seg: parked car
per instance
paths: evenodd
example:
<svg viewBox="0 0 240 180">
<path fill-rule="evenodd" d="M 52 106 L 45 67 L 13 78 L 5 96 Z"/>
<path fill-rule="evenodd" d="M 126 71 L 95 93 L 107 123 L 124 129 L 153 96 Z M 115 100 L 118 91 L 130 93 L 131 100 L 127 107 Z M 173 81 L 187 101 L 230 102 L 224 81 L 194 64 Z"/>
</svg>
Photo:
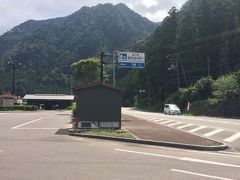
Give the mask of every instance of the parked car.
<svg viewBox="0 0 240 180">
<path fill-rule="evenodd" d="M 179 107 L 175 104 L 165 104 L 164 107 L 164 114 L 175 115 L 180 115 L 181 113 L 181 111 Z"/>
</svg>

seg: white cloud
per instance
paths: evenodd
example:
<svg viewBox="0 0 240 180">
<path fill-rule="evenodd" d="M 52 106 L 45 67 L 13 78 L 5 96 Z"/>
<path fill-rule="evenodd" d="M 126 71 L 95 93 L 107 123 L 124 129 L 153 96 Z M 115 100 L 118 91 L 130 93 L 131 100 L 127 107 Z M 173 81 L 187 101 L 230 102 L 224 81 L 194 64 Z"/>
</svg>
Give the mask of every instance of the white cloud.
<svg viewBox="0 0 240 180">
<path fill-rule="evenodd" d="M 158 5 L 158 1 L 154 0 L 143 0 L 142 3 L 144 5 L 148 8 Z"/>
<path fill-rule="evenodd" d="M 0 0 L 0 35 L 13 27 L 30 19 L 40 20 L 45 19 L 65 16 L 70 14 L 78 10 L 83 6 L 92 6 L 96 5 L 100 3 L 110 3 L 115 4 L 120 3 L 124 3 L 131 8 L 131 9 L 145 17 L 146 17 L 153 21 L 158 22 L 162 20 L 166 16 L 169 9 L 173 6 L 180 8 L 186 0 L 137 0 L 139 1 L 133 0 L 74 0 Z"/>
<path fill-rule="evenodd" d="M 168 14 L 168 12 L 164 10 L 160 10 L 154 13 L 147 13 L 146 16 L 149 20 L 150 19 L 155 22 L 159 22 L 163 20 L 161 19 L 164 19 Z"/>
</svg>

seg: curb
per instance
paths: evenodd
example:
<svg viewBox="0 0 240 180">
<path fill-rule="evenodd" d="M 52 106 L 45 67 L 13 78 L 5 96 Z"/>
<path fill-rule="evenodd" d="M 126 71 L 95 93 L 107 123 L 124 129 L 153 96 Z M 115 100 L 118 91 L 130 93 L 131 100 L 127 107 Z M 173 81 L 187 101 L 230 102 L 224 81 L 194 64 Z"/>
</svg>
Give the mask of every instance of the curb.
<svg viewBox="0 0 240 180">
<path fill-rule="evenodd" d="M 195 150 L 208 151 L 218 151 L 225 150 L 229 148 L 228 145 L 222 144 L 223 145 L 213 146 L 206 146 L 198 145 L 186 144 L 170 142 L 158 141 L 145 140 L 137 139 L 120 138 L 116 137 L 104 136 L 85 134 L 76 132 L 75 133 L 73 129 L 69 129 L 69 135 L 74 136 L 84 137 L 89 138 L 97 139 L 112 140 L 116 141 L 134 143 L 138 144 L 153 145 L 169 147 L 179 148 Z"/>
</svg>

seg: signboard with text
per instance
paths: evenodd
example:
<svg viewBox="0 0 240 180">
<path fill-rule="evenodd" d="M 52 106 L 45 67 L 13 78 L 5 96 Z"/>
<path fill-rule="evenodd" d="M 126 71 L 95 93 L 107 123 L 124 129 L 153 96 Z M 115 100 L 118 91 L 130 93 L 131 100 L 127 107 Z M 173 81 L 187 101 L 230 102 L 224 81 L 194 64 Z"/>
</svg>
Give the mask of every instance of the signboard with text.
<svg viewBox="0 0 240 180">
<path fill-rule="evenodd" d="M 145 55 L 144 53 L 128 52 L 119 52 L 118 55 L 118 67 L 121 68 L 144 68 L 145 66 Z"/>
</svg>

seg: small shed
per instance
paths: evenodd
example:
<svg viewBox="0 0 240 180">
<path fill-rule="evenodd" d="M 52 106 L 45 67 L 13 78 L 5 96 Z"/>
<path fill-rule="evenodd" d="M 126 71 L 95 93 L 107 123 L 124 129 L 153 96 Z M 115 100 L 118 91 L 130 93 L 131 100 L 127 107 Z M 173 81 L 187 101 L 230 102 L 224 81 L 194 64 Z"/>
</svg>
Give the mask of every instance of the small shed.
<svg viewBox="0 0 240 180">
<path fill-rule="evenodd" d="M 75 89 L 75 99 L 77 107 L 76 108 L 76 127 L 81 128 L 108 128 L 121 129 L 121 112 L 122 92 L 120 89 L 113 86 L 101 83 L 95 83 L 97 84 L 92 84 Z"/>
<path fill-rule="evenodd" d="M 4 93 L 4 94 L 0 96 L 0 106 L 6 107 L 13 106 L 16 102 L 17 104 L 17 97 L 8 92 Z"/>
</svg>

